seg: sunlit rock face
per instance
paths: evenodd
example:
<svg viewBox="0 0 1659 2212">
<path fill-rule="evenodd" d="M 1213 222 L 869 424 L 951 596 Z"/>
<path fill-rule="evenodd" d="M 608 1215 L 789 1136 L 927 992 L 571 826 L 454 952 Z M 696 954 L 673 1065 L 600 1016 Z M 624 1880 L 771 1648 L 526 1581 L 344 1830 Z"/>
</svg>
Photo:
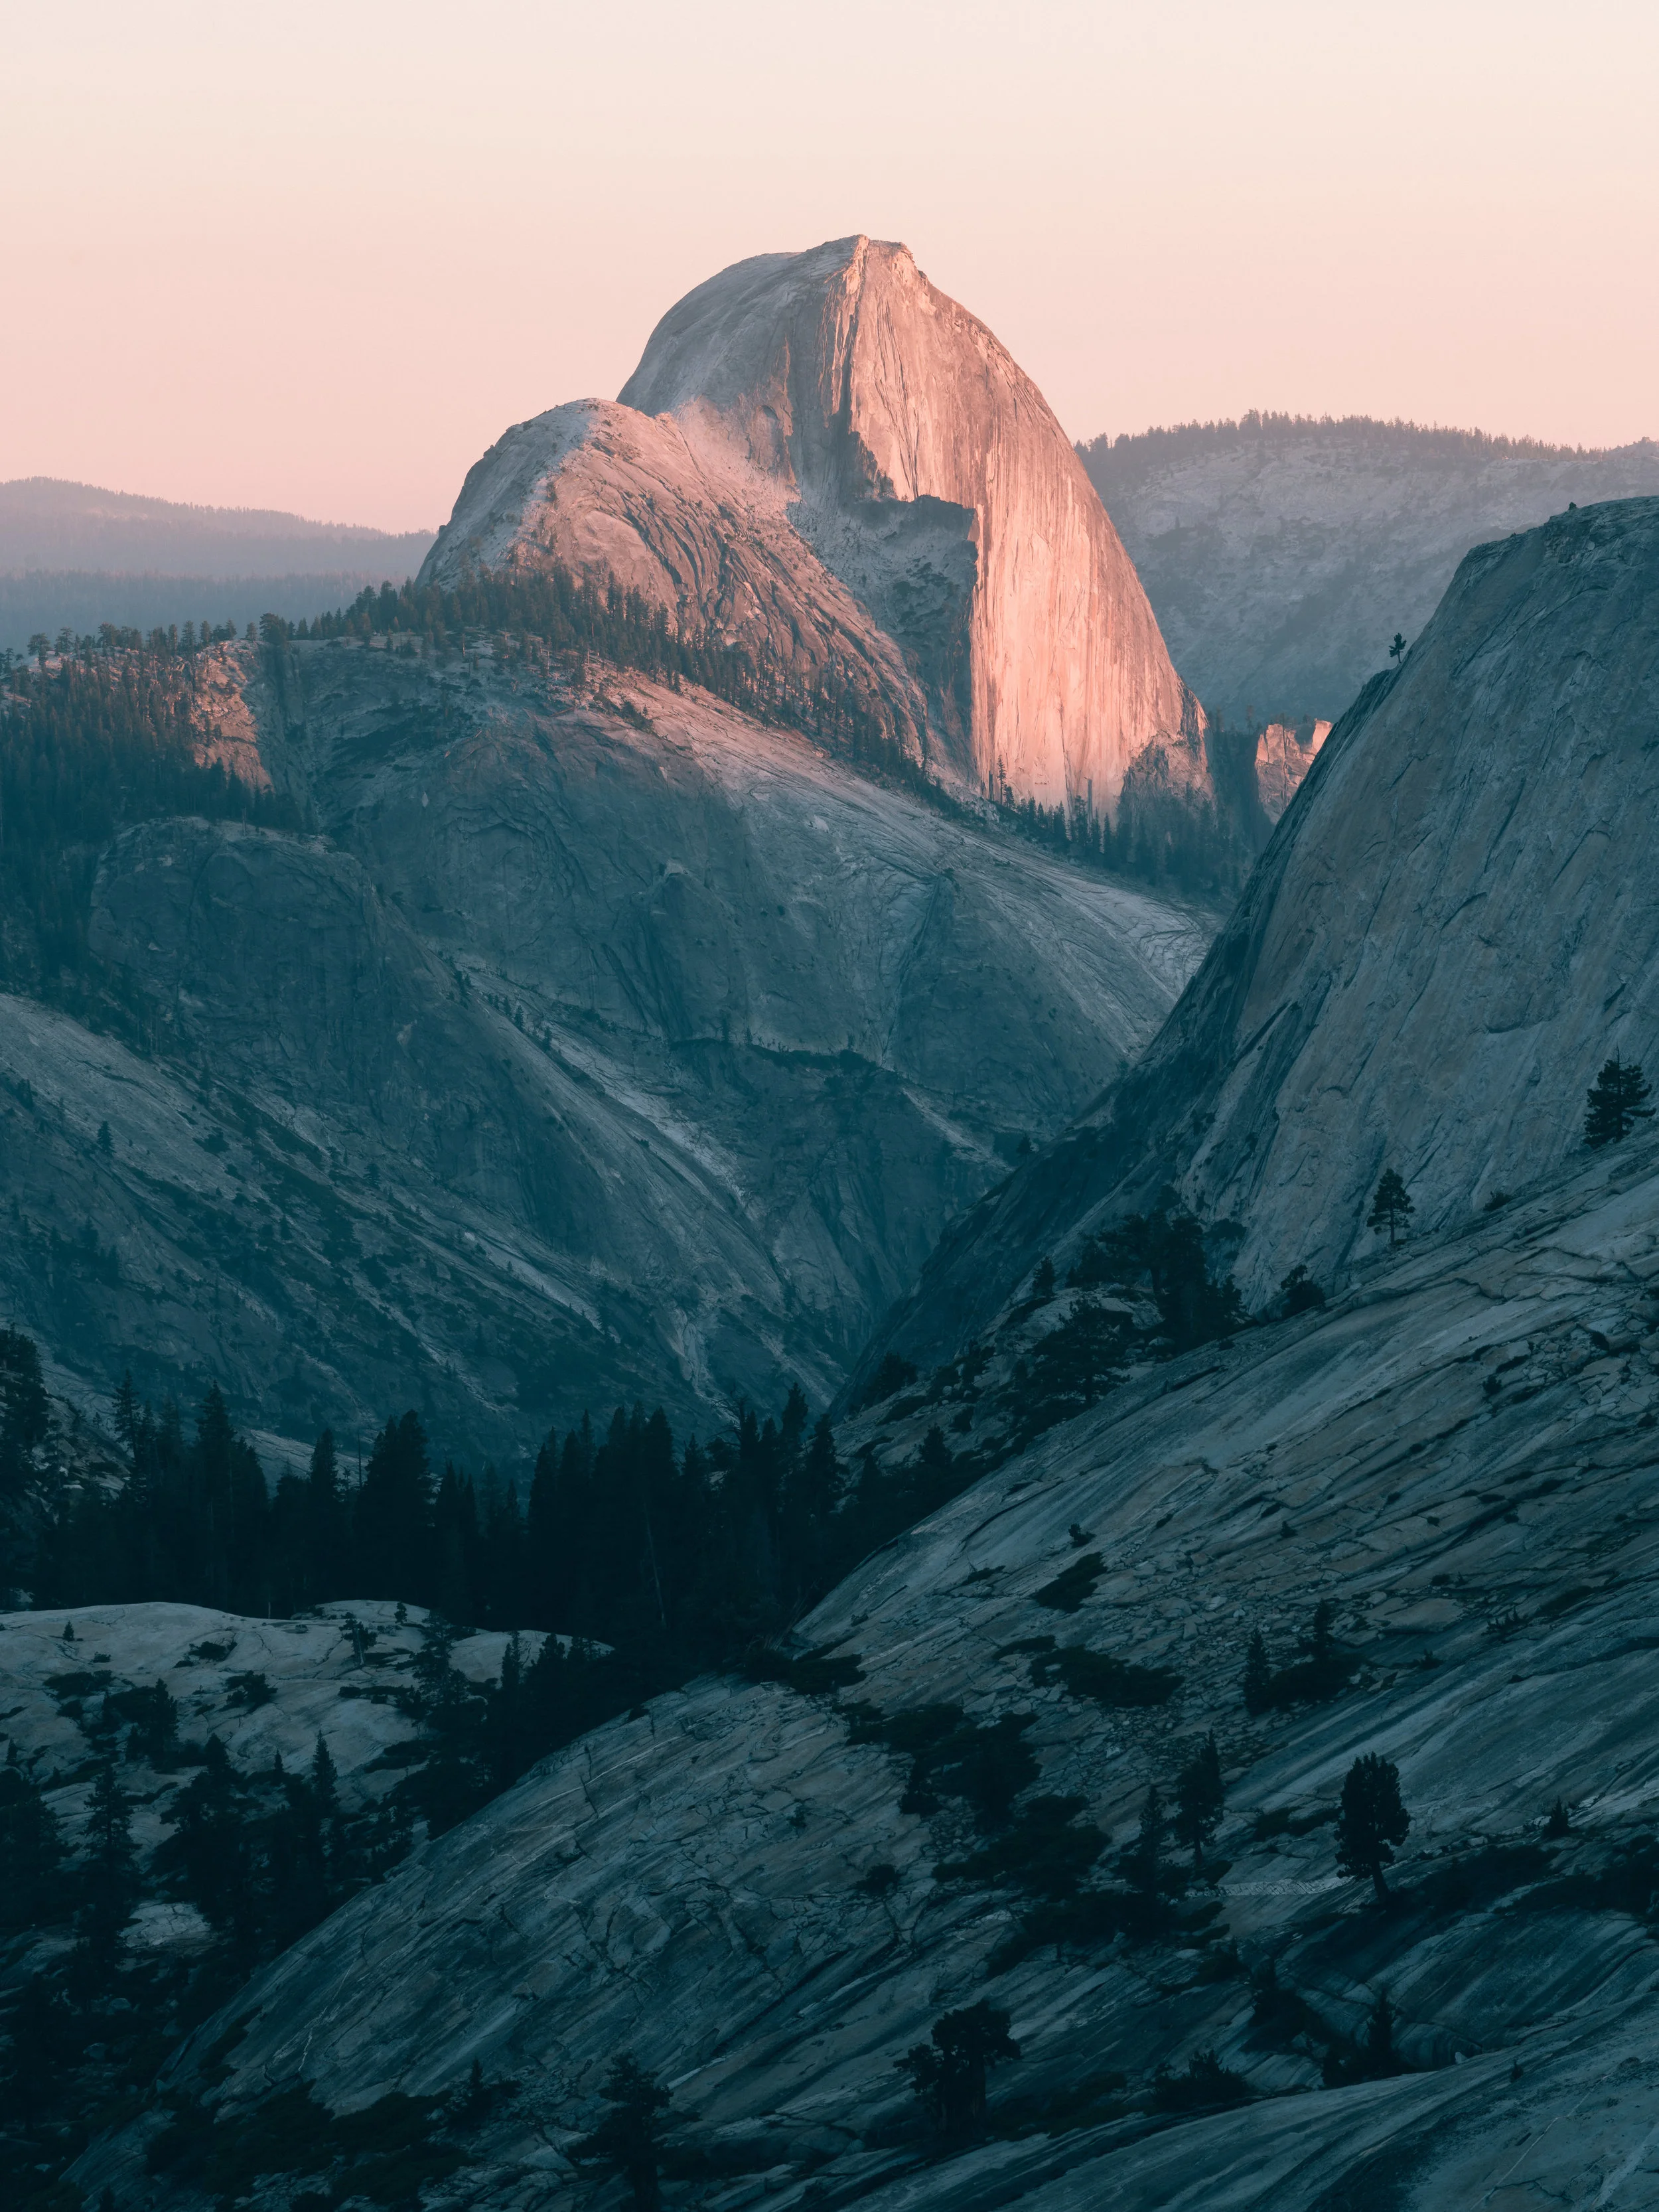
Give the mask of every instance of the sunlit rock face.
<svg viewBox="0 0 1659 2212">
<path fill-rule="evenodd" d="M 424 573 L 449 578 L 468 560 L 510 568 L 552 558 L 632 583 L 687 627 L 768 650 L 810 678 L 834 668 L 879 690 L 897 733 L 947 779 L 1054 805 L 1074 800 L 1114 817 L 1127 769 L 1156 739 L 1202 744 L 1204 715 L 1174 669 L 1134 571 L 1076 455 L 1042 397 L 983 325 L 930 284 L 904 246 L 859 237 L 739 263 L 694 290 L 662 319 L 615 407 L 582 401 L 514 428 L 474 469 Z"/>
<path fill-rule="evenodd" d="M 1310 728 L 1279 722 L 1269 724 L 1257 737 L 1255 762 L 1257 795 L 1266 819 L 1277 825 L 1329 734 L 1333 724 L 1326 720 L 1315 720 Z"/>
<path fill-rule="evenodd" d="M 1470 554 L 1398 673 L 1376 678 L 1333 732 L 1207 959 L 1146 1056 L 1082 1121 L 994 1194 L 947 1238 L 892 1330 L 912 1354 L 955 1348 L 1046 1249 L 1062 1255 L 1091 1224 L 1149 1200 L 1168 1181 L 1224 1235 L 1247 1301 L 1260 1306 L 1293 1264 L 1338 1282 L 1378 1249 L 1365 1224 L 1368 1198 L 1385 1165 L 1405 1176 L 1419 1230 L 1449 1227 L 1578 1152 L 1586 1090 L 1611 1052 L 1659 1066 L 1659 907 L 1650 866 L 1650 826 L 1659 799 L 1659 499 L 1587 507 Z"/>
</svg>

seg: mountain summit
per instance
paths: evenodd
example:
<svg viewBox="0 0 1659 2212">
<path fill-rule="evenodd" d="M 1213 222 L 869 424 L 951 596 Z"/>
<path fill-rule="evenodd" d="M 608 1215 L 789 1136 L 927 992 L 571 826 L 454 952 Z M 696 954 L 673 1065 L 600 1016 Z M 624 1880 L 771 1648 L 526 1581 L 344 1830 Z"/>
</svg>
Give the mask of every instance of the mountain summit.
<svg viewBox="0 0 1659 2212">
<path fill-rule="evenodd" d="M 695 289 L 662 319 L 617 403 L 576 402 L 515 427 L 475 466 L 425 570 L 429 580 L 453 578 L 470 562 L 520 569 L 555 562 L 636 588 L 677 627 L 742 647 L 785 683 L 844 686 L 876 702 L 893 738 L 950 784 L 1054 806 L 1080 805 L 1114 821 L 1135 763 L 1184 809 L 1214 804 L 1202 708 L 1176 672 L 1137 575 L 1076 454 L 1042 396 L 983 325 L 927 282 L 906 246 L 856 236 L 800 254 L 759 255 Z"/>
</svg>

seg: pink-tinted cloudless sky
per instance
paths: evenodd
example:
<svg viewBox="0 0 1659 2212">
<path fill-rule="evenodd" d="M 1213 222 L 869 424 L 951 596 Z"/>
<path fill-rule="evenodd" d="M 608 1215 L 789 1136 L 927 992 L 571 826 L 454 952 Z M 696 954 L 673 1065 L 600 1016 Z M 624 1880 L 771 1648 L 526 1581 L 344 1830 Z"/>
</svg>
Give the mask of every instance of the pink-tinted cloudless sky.
<svg viewBox="0 0 1659 2212">
<path fill-rule="evenodd" d="M 39 472 L 201 502 L 268 506 L 404 529 L 442 520 L 467 466 L 507 424 L 565 398 L 617 390 L 659 315 L 689 287 L 735 258 L 861 231 L 907 240 L 932 278 L 991 325 L 1079 437 L 1260 408 L 1400 416 L 1598 445 L 1659 434 L 1659 6 L 1655 0 L 1120 0 L 984 4 L 982 0 L 703 0 L 574 7 L 505 0 L 280 0 L 273 6 L 57 0 L 8 10 L 0 175 L 9 263 L 0 354 L 0 478 Z"/>
</svg>

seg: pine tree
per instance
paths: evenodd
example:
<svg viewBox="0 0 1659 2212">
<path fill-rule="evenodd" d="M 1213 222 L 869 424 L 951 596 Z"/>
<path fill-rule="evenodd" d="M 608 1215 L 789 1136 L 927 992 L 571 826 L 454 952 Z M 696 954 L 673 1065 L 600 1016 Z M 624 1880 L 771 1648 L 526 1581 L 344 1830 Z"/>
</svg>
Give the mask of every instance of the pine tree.
<svg viewBox="0 0 1659 2212">
<path fill-rule="evenodd" d="M 83 1924 L 89 1951 L 101 1966 L 112 1964 L 116 1949 L 137 1896 L 136 1855 L 131 1832 L 131 1800 L 120 1787 L 112 1758 L 100 1763 L 92 1793 L 88 1827 L 88 1858 L 83 1877 L 85 1901 Z"/>
<path fill-rule="evenodd" d="M 1194 1871 L 1201 1870 L 1203 1849 L 1219 1825 L 1224 1802 L 1221 1768 L 1216 1740 L 1212 1730 L 1193 1758 L 1182 1768 L 1177 1781 L 1175 1825 L 1177 1838 L 1192 1850 Z"/>
<path fill-rule="evenodd" d="M 34 1779 L 20 1765 L 15 1740 L 0 1770 L 0 1927 L 33 1927 L 43 1921 L 56 1888 L 63 1845 L 55 1815 Z"/>
<path fill-rule="evenodd" d="M 1148 1898 L 1156 1898 L 1161 1883 L 1164 1835 L 1166 1824 L 1162 1794 L 1155 1783 L 1149 1786 L 1142 1807 L 1137 1838 L 1133 1853 L 1133 1863 L 1136 1882 Z"/>
<path fill-rule="evenodd" d="M 1262 1634 L 1258 1630 L 1252 1632 L 1247 1650 L 1246 1665 L 1243 1682 L 1243 1700 L 1248 1711 L 1255 1717 L 1267 1711 L 1272 1703 L 1272 1673 Z"/>
<path fill-rule="evenodd" d="M 415 1602 L 425 1600 L 429 1587 L 432 1546 L 432 1486 L 426 1436 L 418 1415 L 412 1410 L 386 1423 L 375 1442 L 356 1510 L 356 1546 L 363 1595 Z"/>
<path fill-rule="evenodd" d="M 1410 1820 L 1401 1794 L 1397 1765 L 1376 1753 L 1357 1758 L 1345 1779 L 1336 1831 L 1337 1863 L 1341 1873 L 1372 1878 L 1378 1902 L 1387 1902 L 1389 1894 L 1382 1871 L 1409 1830 Z"/>
<path fill-rule="evenodd" d="M 319 1730 L 316 1737 L 311 1771 L 311 1784 L 321 1810 L 326 1814 L 332 1814 L 337 1808 L 337 1770 L 325 1738 Z"/>
<path fill-rule="evenodd" d="M 605 2163 L 628 2178 L 636 2212 L 655 2212 L 661 2202 L 659 2172 L 663 2150 L 663 2115 L 671 2105 L 670 2093 L 629 2054 L 623 2054 L 611 2066 L 600 2092 L 611 2109 L 593 2131 L 573 2146 L 570 2155 L 578 2162 Z"/>
<path fill-rule="evenodd" d="M 1365 2051 L 1365 2072 L 1375 2078 L 1386 2078 L 1401 2071 L 1395 2042 L 1395 2013 L 1386 1990 L 1380 1990 L 1370 2016 Z"/>
<path fill-rule="evenodd" d="M 127 1369 L 114 1395 L 114 1424 L 118 1436 L 125 1447 L 130 1458 L 134 1451 L 139 1425 L 139 1406 L 131 1371 Z"/>
<path fill-rule="evenodd" d="M 1633 1128 L 1637 1121 L 1653 1117 L 1654 1109 L 1645 1103 L 1651 1090 L 1638 1062 L 1624 1063 L 1616 1053 L 1604 1065 L 1587 1096 L 1585 1116 L 1585 1141 L 1592 1149 L 1622 1140 Z"/>
<path fill-rule="evenodd" d="M 1391 1249 L 1395 1247 L 1414 1206 L 1401 1177 L 1394 1169 L 1384 1170 L 1376 1190 L 1365 1226 L 1376 1232 L 1387 1228 Z"/>
</svg>

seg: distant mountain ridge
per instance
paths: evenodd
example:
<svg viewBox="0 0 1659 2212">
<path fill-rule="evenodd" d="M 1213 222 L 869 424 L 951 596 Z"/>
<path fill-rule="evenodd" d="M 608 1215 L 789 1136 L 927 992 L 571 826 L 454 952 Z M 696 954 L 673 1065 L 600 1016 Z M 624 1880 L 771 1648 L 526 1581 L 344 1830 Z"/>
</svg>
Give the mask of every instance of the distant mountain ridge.
<svg viewBox="0 0 1659 2212">
<path fill-rule="evenodd" d="M 1078 452 L 1139 574 L 1176 662 L 1207 707 L 1232 725 L 1340 716 L 1367 677 L 1383 665 L 1395 632 L 1413 638 L 1428 620 L 1463 555 L 1474 545 L 1534 526 L 1570 507 L 1659 493 L 1659 443 L 1650 439 L 1603 452 L 1360 416 L 1332 419 L 1250 412 L 1237 422 L 1196 422 L 1081 444 Z"/>
<path fill-rule="evenodd" d="M 245 625 L 268 611 L 295 621 L 348 602 L 367 585 L 400 580 L 417 571 L 433 539 L 432 532 L 391 533 L 358 526 L 321 523 L 282 511 L 198 506 L 36 476 L 0 483 L 0 647 L 19 651 L 36 632 L 93 633 L 104 622 L 148 630 L 203 620 Z"/>
<path fill-rule="evenodd" d="M 361 526 L 324 523 L 282 511 L 202 506 L 125 493 L 66 480 L 37 477 L 0 482 L 0 572 L 94 571 L 121 575 L 148 574 L 221 580 L 352 570 L 398 580 L 417 569 L 434 537 L 432 532 L 392 533 Z"/>
</svg>

